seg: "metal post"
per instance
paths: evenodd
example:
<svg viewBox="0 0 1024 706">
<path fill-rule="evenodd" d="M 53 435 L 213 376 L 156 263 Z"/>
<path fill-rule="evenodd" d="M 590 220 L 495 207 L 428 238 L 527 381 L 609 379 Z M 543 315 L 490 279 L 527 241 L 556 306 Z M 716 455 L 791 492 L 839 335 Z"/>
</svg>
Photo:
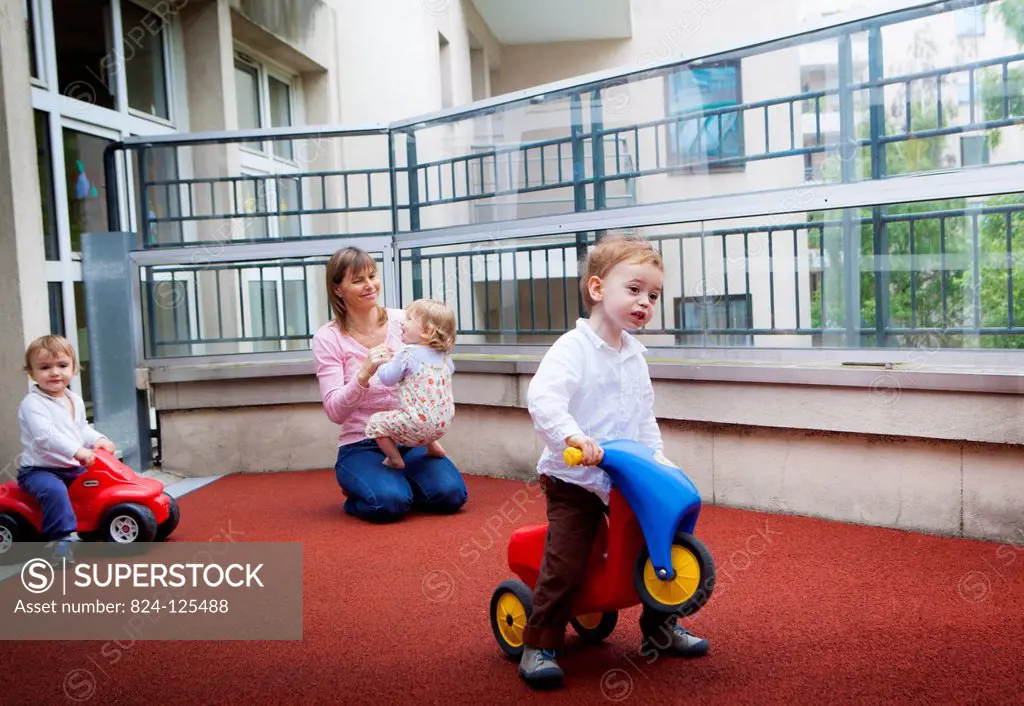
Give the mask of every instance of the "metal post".
<svg viewBox="0 0 1024 706">
<path fill-rule="evenodd" d="M 853 209 L 845 208 L 842 215 L 843 286 L 846 335 L 846 346 L 857 349 L 861 346 L 860 334 L 861 323 L 860 300 L 860 244 L 861 240 L 860 225 L 854 222 Z M 840 138 L 841 178 L 843 183 L 850 183 L 856 179 L 856 162 L 859 151 L 854 126 L 854 108 L 852 91 L 853 77 L 852 45 L 850 34 L 846 33 L 840 37 L 838 45 L 838 82 L 840 105 Z"/>
<path fill-rule="evenodd" d="M 139 211 L 141 215 L 139 227 L 142 247 L 147 248 L 155 244 L 150 232 L 149 210 L 147 207 L 146 197 L 148 188 L 147 167 L 147 151 L 146 147 L 141 147 L 138 152 L 138 167 L 140 188 L 140 192 L 138 196 L 140 204 Z"/>
<path fill-rule="evenodd" d="M 400 212 L 398 204 L 398 189 L 394 132 L 388 131 L 387 137 L 389 169 L 389 182 L 392 226 L 391 231 L 391 245 L 383 253 L 385 273 L 390 280 L 386 280 L 386 306 L 393 308 L 400 308 L 401 268 L 397 255 L 399 251 L 395 235 L 400 232 Z"/>
<path fill-rule="evenodd" d="M 418 201 L 419 192 L 418 188 L 417 153 L 415 133 L 410 131 L 406 136 L 407 166 L 410 220 L 410 231 L 420 231 L 420 215 Z M 418 299 L 423 297 L 422 266 L 420 249 L 414 248 L 411 253 L 413 292 L 413 299 Z"/>
<path fill-rule="evenodd" d="M 133 271 L 129 254 L 134 244 L 134 234 L 127 232 L 107 232 L 103 233 L 83 233 L 82 238 L 82 269 L 92 374 L 92 382 L 96 429 L 111 438 L 123 455 L 124 463 L 140 473 L 150 470 L 152 459 L 148 398 L 146 391 L 137 389 L 136 324 L 133 307 L 139 303 L 133 293 Z"/>
<path fill-rule="evenodd" d="M 587 212 L 587 199 L 585 179 L 586 167 L 584 144 L 582 136 L 584 128 L 583 121 L 582 99 L 579 92 L 574 92 L 571 97 L 571 141 L 574 193 L 574 206 L 576 212 Z M 576 243 L 577 261 L 581 267 L 586 260 L 588 232 L 576 232 Z M 577 287 L 578 308 L 581 317 L 586 317 L 582 294 Z M 584 275 L 581 270 L 580 276 Z"/>
<path fill-rule="evenodd" d="M 604 149 L 603 120 L 603 107 L 600 89 L 594 89 L 591 98 L 591 119 L 592 165 L 594 177 L 594 210 L 600 210 L 606 208 L 606 188 L 604 162 L 605 154 Z M 596 236 L 600 238 L 605 231 L 599 231 Z"/>
<path fill-rule="evenodd" d="M 870 145 L 871 175 L 873 180 L 882 178 L 886 171 L 886 147 L 880 143 L 880 139 L 885 133 L 885 107 L 884 88 L 877 83 L 885 76 L 882 56 L 883 42 L 880 27 L 876 26 L 869 29 L 869 80 L 872 85 L 870 89 Z M 872 223 L 875 272 L 875 311 L 876 347 L 886 347 L 890 345 L 888 330 L 891 312 L 889 300 L 890 278 L 889 249 L 887 227 L 882 219 L 883 207 L 875 206 L 872 210 Z"/>
</svg>

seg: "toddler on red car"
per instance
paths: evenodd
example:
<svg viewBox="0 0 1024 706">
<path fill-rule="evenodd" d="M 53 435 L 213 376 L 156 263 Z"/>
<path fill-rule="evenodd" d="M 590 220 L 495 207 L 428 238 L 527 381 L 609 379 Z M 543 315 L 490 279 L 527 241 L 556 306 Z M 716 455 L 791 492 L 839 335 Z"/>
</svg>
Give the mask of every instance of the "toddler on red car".
<svg viewBox="0 0 1024 706">
<path fill-rule="evenodd" d="M 95 460 L 94 449 L 103 449 L 111 453 L 117 453 L 114 443 L 87 423 L 83 399 L 68 387 L 78 368 L 75 352 L 69 341 L 61 336 L 49 335 L 38 338 L 29 345 L 25 355 L 25 371 L 34 384 L 19 406 L 18 417 L 20 422 L 22 451 L 17 481 L 21 488 L 36 499 L 42 510 L 44 540 L 55 543 L 57 557 L 69 555 L 69 543 L 80 541 L 77 532 L 77 519 L 70 500 L 68 487 Z"/>
</svg>

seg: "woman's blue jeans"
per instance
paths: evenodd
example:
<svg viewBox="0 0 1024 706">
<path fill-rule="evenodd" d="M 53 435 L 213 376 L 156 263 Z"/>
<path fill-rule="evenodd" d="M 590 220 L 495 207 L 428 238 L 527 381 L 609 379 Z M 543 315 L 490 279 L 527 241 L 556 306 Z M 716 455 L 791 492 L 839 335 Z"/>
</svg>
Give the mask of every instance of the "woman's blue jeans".
<svg viewBox="0 0 1024 706">
<path fill-rule="evenodd" d="M 383 465 L 386 456 L 373 439 L 367 439 L 339 447 L 335 468 L 337 481 L 347 497 L 343 507 L 347 513 L 372 522 L 392 522 L 400 519 L 412 509 L 442 514 L 456 513 L 468 500 L 468 492 L 463 478 L 450 459 L 426 456 L 426 447 L 411 448 L 398 446 L 406 465 L 404 469 L 394 469 Z"/>
</svg>

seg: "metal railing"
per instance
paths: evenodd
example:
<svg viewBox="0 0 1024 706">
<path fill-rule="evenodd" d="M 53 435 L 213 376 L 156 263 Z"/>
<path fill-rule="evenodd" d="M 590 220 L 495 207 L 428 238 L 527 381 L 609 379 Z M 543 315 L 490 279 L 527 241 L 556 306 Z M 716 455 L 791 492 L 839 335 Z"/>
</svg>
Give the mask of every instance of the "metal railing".
<svg viewBox="0 0 1024 706">
<path fill-rule="evenodd" d="M 633 229 L 656 243 L 666 263 L 666 288 L 655 320 L 643 333 L 647 342 L 672 347 L 722 346 L 1012 348 L 1024 345 L 1018 320 L 1024 229 L 1019 129 L 1024 123 L 1024 52 L 886 74 L 884 30 L 990 2 L 953 1 L 929 3 L 711 55 L 537 89 L 429 117 L 365 127 L 290 129 L 133 138 L 107 149 L 107 185 L 116 184 L 119 155 L 134 154 L 140 203 L 147 205 L 128 215 L 115 188 L 108 188 L 110 222 L 115 230 L 130 216 L 139 235 L 138 269 L 147 297 L 140 313 L 147 335 L 139 350 L 143 360 L 303 349 L 328 316 L 322 272 L 326 257 L 342 244 L 363 245 L 381 262 L 391 307 L 425 295 L 444 299 L 457 312 L 461 344 L 544 343 L 565 330 L 580 313 L 577 266 L 588 246 L 605 233 Z M 836 82 L 787 93 L 788 80 L 743 82 L 742 76 L 804 44 L 834 46 Z M 983 139 L 990 164 L 972 164 L 958 136 Z M 288 159 L 240 146 L 255 139 L 290 145 Z M 949 100 L 960 82 L 969 88 L 965 107 Z M 854 62 L 855 42 L 867 42 L 867 66 Z M 754 84 L 761 95 L 745 100 L 741 90 Z M 837 105 L 838 126 L 825 125 Z"/>
</svg>

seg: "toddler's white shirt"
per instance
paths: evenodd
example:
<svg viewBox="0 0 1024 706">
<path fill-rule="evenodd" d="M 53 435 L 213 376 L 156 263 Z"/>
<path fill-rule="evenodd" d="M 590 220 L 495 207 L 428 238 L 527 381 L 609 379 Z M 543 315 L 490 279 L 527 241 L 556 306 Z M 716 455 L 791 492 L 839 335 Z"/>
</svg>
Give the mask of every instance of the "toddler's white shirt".
<svg viewBox="0 0 1024 706">
<path fill-rule="evenodd" d="M 642 443 L 656 452 L 663 452 L 662 439 L 653 410 L 654 393 L 645 356 L 646 347 L 623 330 L 621 351 L 615 350 L 600 338 L 584 318 L 576 321 L 576 328 L 562 335 L 544 356 L 529 386 L 527 398 L 529 412 L 546 446 L 537 465 L 537 473 L 579 485 L 597 494 L 607 505 L 610 496 L 611 478 L 598 467 L 567 467 L 563 459 L 566 437 L 582 433 L 601 443 L 616 439 L 629 439 Z"/>
<path fill-rule="evenodd" d="M 35 466 L 53 468 L 72 468 L 82 465 L 74 459 L 74 454 L 82 447 L 93 449 L 97 441 L 106 437 L 87 424 L 84 402 L 78 394 L 69 389 L 64 392 L 73 404 L 74 417 L 63 400 L 53 398 L 34 386 L 20 404 L 18 415 L 21 428 L 21 443 L 23 450 L 20 460 L 20 466 Z"/>
</svg>

